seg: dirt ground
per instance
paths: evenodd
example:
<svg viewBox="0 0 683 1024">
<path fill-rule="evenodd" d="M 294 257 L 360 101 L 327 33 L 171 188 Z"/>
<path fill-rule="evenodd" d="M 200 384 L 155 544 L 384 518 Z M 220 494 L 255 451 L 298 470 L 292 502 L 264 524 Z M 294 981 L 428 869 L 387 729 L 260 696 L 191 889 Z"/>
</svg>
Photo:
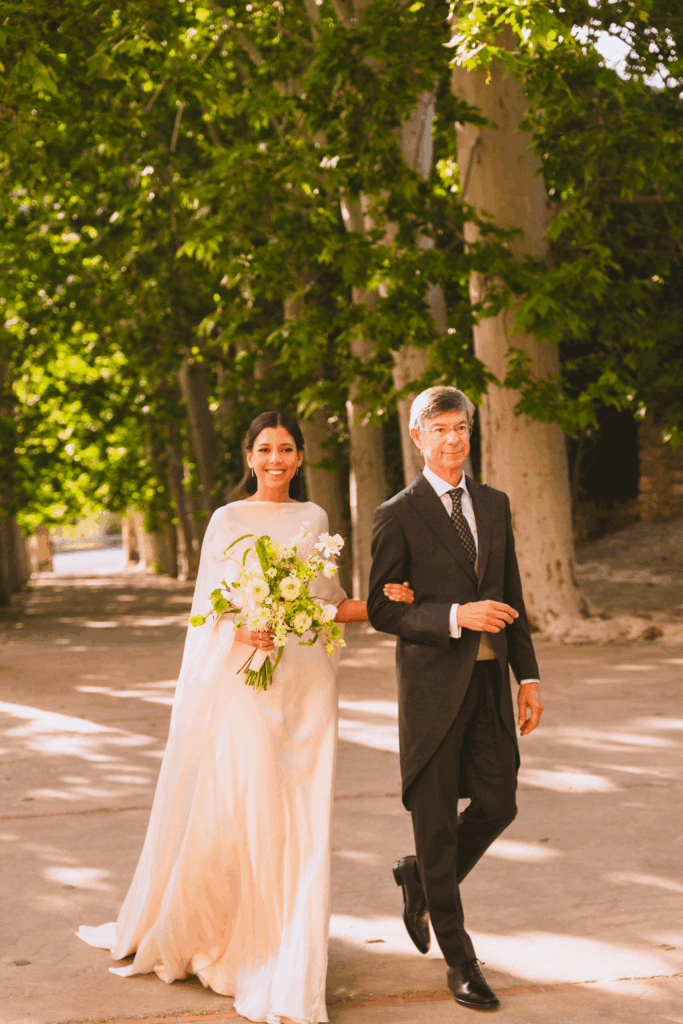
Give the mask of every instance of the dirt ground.
<svg viewBox="0 0 683 1024">
<path fill-rule="evenodd" d="M 74 1024 L 84 1022 L 237 1020 L 230 1000 L 206 990 L 194 979 L 166 986 L 155 975 L 123 979 L 108 973 L 109 956 L 76 940 L 76 927 L 112 920 L 119 910 L 141 849 L 167 729 L 193 586 L 135 573 L 83 573 L 77 576 L 40 576 L 0 626 L 0 840 L 3 855 L 0 945 L 0 1024 Z M 522 742 L 518 817 L 464 884 L 467 921 L 488 978 L 501 997 L 500 1024 L 633 1024 L 683 1021 L 683 767 L 683 646 L 639 642 L 568 646 L 541 640 L 537 643 L 546 707 L 542 728 Z M 393 639 L 357 627 L 350 629 L 340 671 L 340 735 L 333 838 L 332 910 L 328 1002 L 332 1024 L 435 1024 L 472 1019 L 472 1012 L 454 1006 L 445 986 L 445 968 L 437 946 L 424 958 L 412 947 L 400 920 L 400 898 L 390 873 L 391 860 L 412 850 L 410 819 L 400 804 Z"/>
</svg>

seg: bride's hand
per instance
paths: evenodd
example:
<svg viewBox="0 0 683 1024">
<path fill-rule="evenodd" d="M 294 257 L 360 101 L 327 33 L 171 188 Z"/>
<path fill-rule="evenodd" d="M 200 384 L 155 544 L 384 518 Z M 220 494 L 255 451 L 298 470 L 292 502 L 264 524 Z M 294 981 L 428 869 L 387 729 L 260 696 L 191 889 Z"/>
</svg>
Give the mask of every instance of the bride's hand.
<svg viewBox="0 0 683 1024">
<path fill-rule="evenodd" d="M 414 591 L 411 589 L 408 580 L 402 584 L 389 583 L 384 586 L 383 592 L 390 600 L 410 604 L 414 603 Z"/>
<path fill-rule="evenodd" d="M 235 631 L 235 637 L 237 641 L 250 646 L 267 651 L 272 650 L 274 646 L 273 641 L 273 632 L 269 630 L 261 631 L 252 631 L 244 626 Z"/>
</svg>

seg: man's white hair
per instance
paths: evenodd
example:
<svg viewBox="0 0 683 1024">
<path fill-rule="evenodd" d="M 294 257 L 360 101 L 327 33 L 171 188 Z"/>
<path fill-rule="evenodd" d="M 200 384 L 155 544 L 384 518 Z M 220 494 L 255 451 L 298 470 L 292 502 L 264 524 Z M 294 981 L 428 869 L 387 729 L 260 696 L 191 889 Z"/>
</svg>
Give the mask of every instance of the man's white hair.
<svg viewBox="0 0 683 1024">
<path fill-rule="evenodd" d="M 426 419 L 431 419 L 444 412 L 453 411 L 466 412 L 468 424 L 472 427 L 475 407 L 471 400 L 458 388 L 450 386 L 435 386 L 425 390 L 416 397 L 411 405 L 409 429 L 420 429 Z"/>
</svg>

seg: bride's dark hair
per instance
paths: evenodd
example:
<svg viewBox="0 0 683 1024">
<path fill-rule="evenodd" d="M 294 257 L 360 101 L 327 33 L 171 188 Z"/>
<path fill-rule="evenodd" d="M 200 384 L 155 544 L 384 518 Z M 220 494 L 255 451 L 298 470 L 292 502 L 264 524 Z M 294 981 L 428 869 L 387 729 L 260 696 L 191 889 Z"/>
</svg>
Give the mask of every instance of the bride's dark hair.
<svg viewBox="0 0 683 1024">
<path fill-rule="evenodd" d="M 245 452 L 252 452 L 257 438 L 264 429 L 282 427 L 291 435 L 298 452 L 304 452 L 304 439 L 298 423 L 294 417 L 282 411 L 268 411 L 260 414 L 251 422 L 246 432 L 243 444 Z M 230 501 L 241 500 L 256 493 L 258 485 L 258 481 L 249 468 L 230 495 Z M 301 495 L 301 482 L 300 477 L 297 473 L 292 479 L 289 486 L 289 497 L 299 499 Z"/>
</svg>

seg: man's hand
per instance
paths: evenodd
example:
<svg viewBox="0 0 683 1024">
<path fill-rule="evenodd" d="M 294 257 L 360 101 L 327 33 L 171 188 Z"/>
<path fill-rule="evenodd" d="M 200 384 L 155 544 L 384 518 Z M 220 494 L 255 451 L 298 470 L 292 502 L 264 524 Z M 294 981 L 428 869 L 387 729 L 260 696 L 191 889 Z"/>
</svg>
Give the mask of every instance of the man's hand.
<svg viewBox="0 0 683 1024">
<path fill-rule="evenodd" d="M 518 617 L 518 613 L 511 607 L 506 604 L 491 600 L 458 605 L 457 620 L 458 625 L 472 630 L 499 633 L 507 624 L 511 624 Z"/>
<path fill-rule="evenodd" d="M 520 685 L 518 695 L 518 703 L 519 713 L 518 720 L 521 736 L 526 736 L 539 725 L 543 707 L 540 692 L 539 682 L 530 682 Z M 529 717 L 526 716 L 529 711 Z"/>
</svg>

